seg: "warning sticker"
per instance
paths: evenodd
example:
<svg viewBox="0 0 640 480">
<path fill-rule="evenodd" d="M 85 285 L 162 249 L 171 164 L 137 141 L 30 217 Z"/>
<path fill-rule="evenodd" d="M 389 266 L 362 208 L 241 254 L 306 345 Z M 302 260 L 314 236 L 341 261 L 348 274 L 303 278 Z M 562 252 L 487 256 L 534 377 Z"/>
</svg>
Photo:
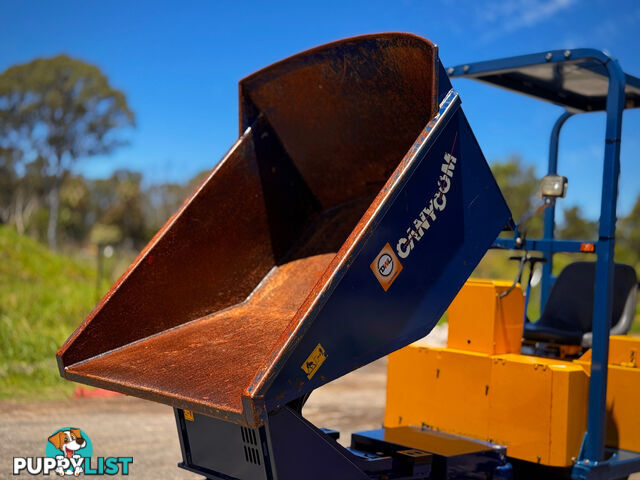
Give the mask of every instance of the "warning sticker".
<svg viewBox="0 0 640 480">
<path fill-rule="evenodd" d="M 372 271 L 384 290 L 387 291 L 391 285 L 403 268 L 391 246 L 387 243 L 375 258 L 370 265 Z"/>
<path fill-rule="evenodd" d="M 185 420 L 192 421 L 194 421 L 194 415 L 193 411 L 189 410 L 184 410 L 184 416 Z"/>
<path fill-rule="evenodd" d="M 308 357 L 301 367 L 306 374 L 309 380 L 312 378 L 323 363 L 327 357 L 327 355 L 324 349 L 320 343 L 319 343 Z"/>
</svg>

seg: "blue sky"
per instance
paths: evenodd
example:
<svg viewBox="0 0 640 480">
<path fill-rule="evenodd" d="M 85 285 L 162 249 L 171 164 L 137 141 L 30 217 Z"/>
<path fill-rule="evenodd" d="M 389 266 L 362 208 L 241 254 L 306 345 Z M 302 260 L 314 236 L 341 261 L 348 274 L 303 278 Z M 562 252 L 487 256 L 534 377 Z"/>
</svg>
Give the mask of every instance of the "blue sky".
<svg viewBox="0 0 640 480">
<path fill-rule="evenodd" d="M 128 135 L 132 144 L 110 156 L 85 160 L 77 169 L 90 177 L 105 176 L 118 167 L 144 171 L 146 182 L 183 181 L 216 163 L 237 137 L 237 82 L 241 78 L 277 60 L 322 43 L 357 34 L 387 31 L 407 31 L 426 37 L 439 45 L 442 62 L 449 65 L 559 48 L 592 47 L 605 49 L 618 58 L 626 72 L 640 76 L 640 2 L 595 0 L 379 1 L 294 2 L 138 1 L 31 1 L 0 0 L 2 15 L 0 22 L 0 69 L 38 57 L 65 53 L 95 63 L 108 75 L 112 85 L 124 91 L 137 117 L 137 128 Z M 454 80 L 464 108 L 487 158 L 492 162 L 518 153 L 541 174 L 545 170 L 549 131 L 561 108 L 466 80 Z M 604 114 L 598 113 L 576 117 L 567 122 L 560 145 L 560 172 L 570 178 L 569 194 L 563 205 L 579 204 L 593 219 L 598 216 L 604 133 Z M 624 117 L 619 214 L 627 214 L 640 191 L 640 163 L 635 157 L 640 149 L 640 111 L 628 111 Z"/>
</svg>

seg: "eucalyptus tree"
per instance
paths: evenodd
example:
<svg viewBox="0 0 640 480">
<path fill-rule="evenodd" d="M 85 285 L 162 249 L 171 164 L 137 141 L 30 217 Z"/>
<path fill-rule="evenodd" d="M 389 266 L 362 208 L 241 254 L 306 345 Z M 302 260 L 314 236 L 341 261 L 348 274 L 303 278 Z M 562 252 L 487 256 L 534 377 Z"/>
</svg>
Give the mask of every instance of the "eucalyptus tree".
<svg viewBox="0 0 640 480">
<path fill-rule="evenodd" d="M 47 241 L 52 248 L 56 248 L 58 220 L 60 205 L 60 190 L 65 177 L 76 162 L 95 155 L 106 154 L 126 143 L 120 135 L 122 129 L 134 126 L 134 115 L 127 103 L 124 93 L 112 87 L 103 72 L 95 65 L 64 55 L 59 55 L 51 58 L 39 58 L 27 63 L 10 67 L 0 75 L 0 149 L 17 149 L 21 151 L 22 162 L 44 161 L 47 180 L 46 197 L 49 213 L 47 232 Z"/>
</svg>

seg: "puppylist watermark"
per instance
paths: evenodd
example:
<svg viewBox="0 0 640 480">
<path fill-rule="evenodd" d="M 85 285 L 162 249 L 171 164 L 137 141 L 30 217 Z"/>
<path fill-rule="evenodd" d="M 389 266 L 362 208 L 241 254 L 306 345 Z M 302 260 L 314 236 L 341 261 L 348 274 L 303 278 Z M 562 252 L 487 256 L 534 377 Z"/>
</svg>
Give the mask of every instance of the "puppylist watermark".
<svg viewBox="0 0 640 480">
<path fill-rule="evenodd" d="M 46 456 L 40 457 L 13 457 L 13 475 L 49 475 L 53 473 L 58 476 L 102 475 L 128 475 L 133 461 L 133 457 L 93 457 L 93 445 L 87 434 L 79 428 L 65 427 L 57 430 L 48 437 L 46 447 Z"/>
</svg>

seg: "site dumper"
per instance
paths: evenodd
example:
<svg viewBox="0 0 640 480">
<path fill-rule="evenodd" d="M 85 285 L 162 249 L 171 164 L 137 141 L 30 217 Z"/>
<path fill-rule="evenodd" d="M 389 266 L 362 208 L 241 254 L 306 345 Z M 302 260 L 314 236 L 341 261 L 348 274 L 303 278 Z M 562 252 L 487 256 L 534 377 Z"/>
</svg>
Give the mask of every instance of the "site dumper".
<svg viewBox="0 0 640 480">
<path fill-rule="evenodd" d="M 319 429 L 302 418 L 302 405 L 315 388 L 426 336 L 440 318 L 500 231 L 512 226 L 511 215 L 489 169 L 439 59 L 436 45 L 410 34 L 380 34 L 352 38 L 309 50 L 259 71 L 239 82 L 240 137 L 177 213 L 167 223 L 57 353 L 59 368 L 65 378 L 174 406 L 183 454 L 182 467 L 213 479 L 326 479 L 457 478 L 463 466 L 483 478 L 508 478 L 510 469 L 500 446 L 411 427 L 389 428 L 386 439 L 366 432 L 353 435 L 351 449 L 338 444 L 335 432 Z"/>
</svg>

